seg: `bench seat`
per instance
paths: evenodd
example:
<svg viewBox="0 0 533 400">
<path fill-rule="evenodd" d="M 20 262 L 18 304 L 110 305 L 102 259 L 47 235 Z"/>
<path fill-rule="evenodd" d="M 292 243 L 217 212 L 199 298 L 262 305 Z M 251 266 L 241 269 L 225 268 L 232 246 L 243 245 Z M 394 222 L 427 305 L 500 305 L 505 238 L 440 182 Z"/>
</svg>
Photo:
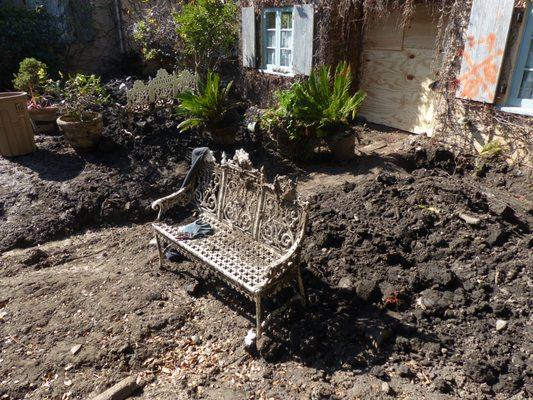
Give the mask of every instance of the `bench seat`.
<svg viewBox="0 0 533 400">
<path fill-rule="evenodd" d="M 274 250 L 242 233 L 237 229 L 216 219 L 206 215 L 202 219 L 214 228 L 214 234 L 201 238 L 180 240 L 177 231 L 178 227 L 160 222 L 153 224 L 154 229 L 170 241 L 175 244 L 177 249 L 207 264 L 252 294 L 259 293 L 268 281 L 269 267 L 283 256 Z"/>
</svg>

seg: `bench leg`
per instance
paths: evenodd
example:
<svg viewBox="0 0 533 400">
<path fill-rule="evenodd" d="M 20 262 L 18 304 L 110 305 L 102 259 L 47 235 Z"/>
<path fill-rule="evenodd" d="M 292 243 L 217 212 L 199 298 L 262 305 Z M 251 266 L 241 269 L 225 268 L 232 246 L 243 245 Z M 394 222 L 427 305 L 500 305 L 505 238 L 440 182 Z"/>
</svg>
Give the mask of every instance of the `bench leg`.
<svg viewBox="0 0 533 400">
<path fill-rule="evenodd" d="M 159 257 L 159 267 L 162 268 L 163 268 L 163 263 L 164 257 L 163 250 L 162 246 L 161 241 L 158 235 L 156 233 L 155 237 L 157 245 Z"/>
<path fill-rule="evenodd" d="M 256 336 L 258 340 L 261 336 L 262 332 L 262 325 L 261 327 L 262 321 L 262 303 L 261 298 L 262 297 L 258 296 L 255 298 L 256 306 Z"/>
<path fill-rule="evenodd" d="M 307 298 L 305 290 L 301 273 L 301 267 L 298 267 L 297 272 L 297 276 L 298 286 L 302 303 L 302 304 L 305 308 L 307 304 Z"/>
</svg>

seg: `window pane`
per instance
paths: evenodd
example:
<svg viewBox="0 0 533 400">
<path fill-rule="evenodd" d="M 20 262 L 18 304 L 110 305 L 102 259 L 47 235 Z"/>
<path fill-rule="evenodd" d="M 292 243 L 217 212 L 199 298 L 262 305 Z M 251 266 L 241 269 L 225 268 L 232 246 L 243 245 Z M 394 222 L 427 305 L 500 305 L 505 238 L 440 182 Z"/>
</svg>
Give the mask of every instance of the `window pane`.
<svg viewBox="0 0 533 400">
<path fill-rule="evenodd" d="M 533 71 L 525 71 L 524 75 L 519 92 L 519 93 L 518 97 L 522 99 L 533 99 Z"/>
<path fill-rule="evenodd" d="M 280 66 L 288 67 L 290 66 L 291 58 L 291 53 L 293 53 L 289 50 L 281 50 L 281 53 Z"/>
<path fill-rule="evenodd" d="M 275 50 L 273 49 L 267 49 L 267 64 L 275 64 Z"/>
<path fill-rule="evenodd" d="M 272 12 L 267 12 L 266 15 L 266 28 L 269 29 L 275 29 L 276 27 L 276 13 Z"/>
<path fill-rule="evenodd" d="M 267 41 L 267 47 L 275 47 L 276 41 L 276 32 L 274 31 L 267 31 L 267 38 L 266 43 Z"/>
<path fill-rule="evenodd" d="M 529 53 L 526 65 L 527 68 L 533 68 L 533 40 L 530 41 Z"/>
<path fill-rule="evenodd" d="M 281 17 L 281 28 L 284 29 L 292 29 L 292 12 L 282 12 Z"/>
<path fill-rule="evenodd" d="M 281 34 L 281 48 L 286 48 L 291 49 L 292 47 L 292 31 L 282 31 Z"/>
</svg>

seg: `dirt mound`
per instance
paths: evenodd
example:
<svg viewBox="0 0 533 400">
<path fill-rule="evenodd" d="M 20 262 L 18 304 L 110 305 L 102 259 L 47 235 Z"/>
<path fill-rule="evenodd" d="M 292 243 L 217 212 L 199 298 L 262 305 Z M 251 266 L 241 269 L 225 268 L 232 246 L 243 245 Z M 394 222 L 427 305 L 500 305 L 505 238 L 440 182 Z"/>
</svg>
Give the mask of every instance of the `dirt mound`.
<svg viewBox="0 0 533 400">
<path fill-rule="evenodd" d="M 389 357 L 383 362 L 390 364 L 402 364 L 412 361 L 434 367 L 437 390 L 461 396 L 490 396 L 498 393 L 506 397 L 524 390 L 531 392 L 531 377 L 526 366 L 529 355 L 523 334 L 527 331 L 530 318 L 531 250 L 533 241 L 530 235 L 531 213 L 531 199 L 499 189 L 502 180 L 522 180 L 521 190 L 527 190 L 527 177 L 507 168 L 502 176 L 498 162 L 488 175 L 498 188 L 465 172 L 473 169 L 467 165 L 460 166 L 450 153 L 440 149 L 435 159 L 435 149 L 413 149 L 404 161 L 413 168 L 410 174 L 381 173 L 377 177 L 359 185 L 346 184 L 341 191 L 332 191 L 316 195 L 311 211 L 309 234 L 302 257 L 308 268 L 330 285 L 345 289 L 364 304 L 376 307 L 384 316 L 391 313 L 404 325 L 404 329 L 393 329 L 386 341 Z M 433 168 L 437 159 L 440 168 Z"/>
</svg>

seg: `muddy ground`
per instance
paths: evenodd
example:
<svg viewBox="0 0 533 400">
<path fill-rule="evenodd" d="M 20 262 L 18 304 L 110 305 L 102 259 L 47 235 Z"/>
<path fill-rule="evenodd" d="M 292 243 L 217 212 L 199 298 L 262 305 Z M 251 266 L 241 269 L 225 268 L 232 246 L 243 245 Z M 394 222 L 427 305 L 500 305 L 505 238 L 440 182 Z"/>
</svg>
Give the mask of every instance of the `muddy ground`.
<svg viewBox="0 0 533 400">
<path fill-rule="evenodd" d="M 59 136 L 38 137 L 38 153 L 0 162 L 0 298 L 0 399 L 87 399 L 126 377 L 137 373 L 145 386 L 139 398 L 180 399 L 376 399 L 380 398 L 437 399 L 529 398 L 532 391 L 531 338 L 531 227 L 532 220 L 531 175 L 501 162 L 457 158 L 443 150 L 395 133 L 379 133 L 365 127 L 359 157 L 352 163 L 333 165 L 324 154 L 313 164 L 296 166 L 260 149 L 256 136 L 242 134 L 238 143 L 249 150 L 255 163 L 266 164 L 271 173 L 282 172 L 299 177 L 299 190 L 312 201 L 310 222 L 302 259 L 310 305 L 304 310 L 290 289 L 266 305 L 270 312 L 282 306 L 282 312 L 270 318 L 265 336 L 259 342 L 259 353 L 244 350 L 244 336 L 254 324 L 253 305 L 217 281 L 201 279 L 190 262 L 169 263 L 159 270 L 147 220 L 154 217 L 149 205 L 154 198 L 173 190 L 186 172 L 189 149 L 206 141 L 176 134 L 176 121 L 162 111 L 150 119 L 138 118 L 132 127 L 118 127 L 117 116 L 108 112 L 106 138 L 98 152 L 80 157 L 71 151 Z"/>
</svg>

